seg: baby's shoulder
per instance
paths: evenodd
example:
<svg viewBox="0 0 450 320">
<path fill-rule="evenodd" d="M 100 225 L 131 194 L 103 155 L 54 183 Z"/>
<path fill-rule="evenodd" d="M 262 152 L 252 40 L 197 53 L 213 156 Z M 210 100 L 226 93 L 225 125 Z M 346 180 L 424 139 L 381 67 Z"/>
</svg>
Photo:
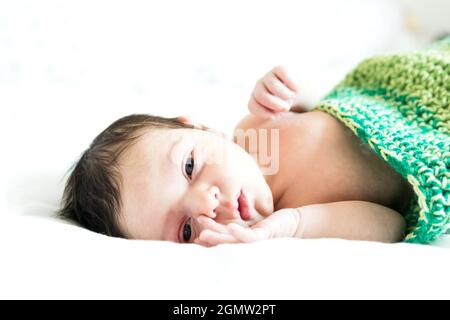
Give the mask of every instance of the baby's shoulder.
<svg viewBox="0 0 450 320">
<path fill-rule="evenodd" d="M 244 116 L 236 125 L 233 131 L 233 136 L 235 136 L 239 129 L 245 131 L 251 129 L 267 129 L 274 128 L 282 130 L 293 130 L 297 132 L 300 128 L 304 130 L 307 128 L 315 127 L 317 133 L 317 129 L 323 129 L 336 126 L 337 120 L 330 115 L 324 112 L 316 110 L 308 111 L 299 113 L 295 112 L 286 112 L 273 119 L 264 119 L 251 114 Z"/>
<path fill-rule="evenodd" d="M 262 126 L 260 125 L 269 120 L 267 120 L 263 119 L 252 114 L 248 114 L 242 118 L 236 125 L 234 128 L 233 133 L 235 134 L 237 130 L 257 129 L 258 128 Z"/>
</svg>

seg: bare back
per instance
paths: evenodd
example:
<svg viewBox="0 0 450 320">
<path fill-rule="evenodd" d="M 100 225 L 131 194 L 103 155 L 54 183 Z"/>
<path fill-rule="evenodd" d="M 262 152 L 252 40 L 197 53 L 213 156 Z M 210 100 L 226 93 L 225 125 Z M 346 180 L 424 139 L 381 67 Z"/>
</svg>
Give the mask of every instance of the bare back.
<svg viewBox="0 0 450 320">
<path fill-rule="evenodd" d="M 236 127 L 242 129 L 279 129 L 279 169 L 276 174 L 265 176 L 274 196 L 274 209 L 278 210 L 282 208 L 297 207 L 309 204 L 351 200 L 369 201 L 380 204 L 401 212 L 409 200 L 413 196 L 413 192 L 408 183 L 397 172 L 366 145 L 343 124 L 329 114 L 319 111 L 312 111 L 303 113 L 284 113 L 274 120 L 263 120 L 250 115 L 246 116 Z M 248 144 L 241 146 L 248 151 Z"/>
</svg>

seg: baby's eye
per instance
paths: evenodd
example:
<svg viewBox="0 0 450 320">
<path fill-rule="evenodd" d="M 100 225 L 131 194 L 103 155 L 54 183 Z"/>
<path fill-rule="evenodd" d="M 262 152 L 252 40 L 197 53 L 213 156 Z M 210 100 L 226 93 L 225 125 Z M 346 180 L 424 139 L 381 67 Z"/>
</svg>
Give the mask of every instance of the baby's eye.
<svg viewBox="0 0 450 320">
<path fill-rule="evenodd" d="M 191 234 L 192 232 L 190 223 L 185 223 L 183 227 L 182 234 L 183 232 L 183 241 L 185 242 L 189 242 L 191 238 Z"/>
<path fill-rule="evenodd" d="M 194 169 L 194 160 L 192 152 L 191 153 L 188 158 L 185 164 L 185 171 L 189 178 L 192 178 L 192 174 Z"/>
</svg>

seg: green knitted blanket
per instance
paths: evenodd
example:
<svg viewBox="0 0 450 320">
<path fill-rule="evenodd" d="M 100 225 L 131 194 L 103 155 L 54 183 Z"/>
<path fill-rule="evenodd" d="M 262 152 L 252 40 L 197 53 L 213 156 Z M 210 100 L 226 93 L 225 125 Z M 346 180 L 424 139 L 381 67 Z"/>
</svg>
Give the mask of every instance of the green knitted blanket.
<svg viewBox="0 0 450 320">
<path fill-rule="evenodd" d="M 363 61 L 314 108 L 329 113 L 346 125 L 363 141 L 407 180 L 415 191 L 415 196 L 404 215 L 407 222 L 405 242 L 420 243 L 429 243 L 435 240 L 449 229 L 450 224 L 450 37 L 431 45 L 423 50 L 405 53 L 376 56 Z"/>
</svg>

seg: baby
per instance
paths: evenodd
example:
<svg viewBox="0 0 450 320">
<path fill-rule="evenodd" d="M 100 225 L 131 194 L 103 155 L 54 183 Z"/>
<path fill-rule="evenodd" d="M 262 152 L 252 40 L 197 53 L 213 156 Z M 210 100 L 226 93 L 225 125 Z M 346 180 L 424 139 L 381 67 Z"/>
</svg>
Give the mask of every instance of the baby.
<svg viewBox="0 0 450 320">
<path fill-rule="evenodd" d="M 331 115 L 319 110 L 308 111 L 295 104 L 299 92 L 295 83 L 283 67 L 275 67 L 257 82 L 248 105 L 250 113 L 235 126 L 232 142 L 216 131 L 194 123 L 186 117 L 166 118 L 147 115 L 132 115 L 119 119 L 98 135 L 73 168 L 65 189 L 61 214 L 75 220 L 88 229 L 108 235 L 132 239 L 167 240 L 182 243 L 192 242 L 206 246 L 228 243 L 250 242 L 278 237 L 319 238 L 325 237 L 388 242 L 402 241 L 406 223 L 401 215 L 414 194 L 407 181 L 368 147 L 342 123 Z"/>
</svg>

